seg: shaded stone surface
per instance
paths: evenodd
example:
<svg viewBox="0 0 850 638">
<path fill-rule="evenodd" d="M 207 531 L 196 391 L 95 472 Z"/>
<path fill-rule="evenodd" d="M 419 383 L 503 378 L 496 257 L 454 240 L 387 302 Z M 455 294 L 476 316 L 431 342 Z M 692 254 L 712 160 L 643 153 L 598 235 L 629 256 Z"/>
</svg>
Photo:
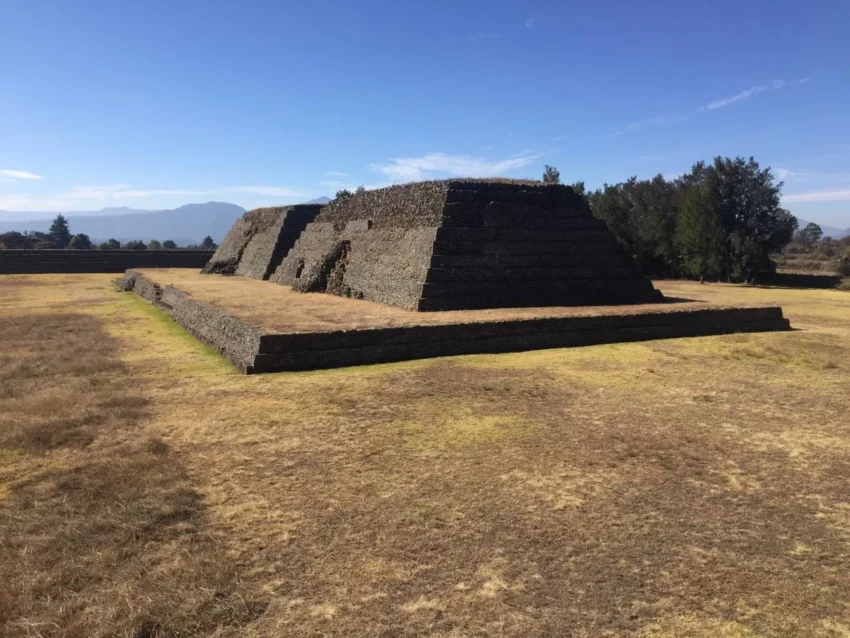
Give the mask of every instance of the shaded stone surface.
<svg viewBox="0 0 850 638">
<path fill-rule="evenodd" d="M 298 205 L 285 207 L 264 208 L 248 211 L 238 220 L 227 234 L 212 257 L 202 270 L 206 274 L 240 275 L 260 279 L 268 279 L 292 247 L 307 224 L 313 220 L 321 209 L 322 205 Z"/>
<path fill-rule="evenodd" d="M 413 310 L 430 311 L 484 308 L 649 303 L 662 298 L 629 255 L 625 253 L 603 221 L 593 218 L 585 200 L 569 187 L 526 181 L 447 180 L 408 184 L 371 191 L 331 202 L 309 223 L 270 279 L 302 292 L 323 292 L 374 301 Z"/>
<path fill-rule="evenodd" d="M 131 268 L 201 268 L 207 263 L 213 253 L 209 251 L 190 250 L 114 250 L 30 249 L 32 250 L 0 250 L 0 274 L 88 273 L 122 273 Z"/>
</svg>

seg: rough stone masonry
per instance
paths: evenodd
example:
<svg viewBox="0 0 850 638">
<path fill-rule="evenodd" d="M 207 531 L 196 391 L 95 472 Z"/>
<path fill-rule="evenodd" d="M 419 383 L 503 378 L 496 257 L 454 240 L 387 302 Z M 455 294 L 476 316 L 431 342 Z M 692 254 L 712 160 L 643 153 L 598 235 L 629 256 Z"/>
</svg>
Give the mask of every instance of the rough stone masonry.
<svg viewBox="0 0 850 638">
<path fill-rule="evenodd" d="M 306 227 L 270 278 L 301 292 L 324 292 L 422 311 L 518 307 L 647 303 L 662 300 L 660 294 L 603 222 L 593 217 L 585 199 L 567 186 L 528 181 L 456 179 L 393 186 L 335 200 L 323 208 Z"/>
<path fill-rule="evenodd" d="M 314 219 L 321 209 L 323 205 L 298 205 L 294 206 L 256 209 L 246 212 L 234 225 L 227 234 L 213 256 L 201 272 L 207 274 L 239 275 L 260 279 L 268 279 L 279 265 L 307 224 Z"/>
</svg>

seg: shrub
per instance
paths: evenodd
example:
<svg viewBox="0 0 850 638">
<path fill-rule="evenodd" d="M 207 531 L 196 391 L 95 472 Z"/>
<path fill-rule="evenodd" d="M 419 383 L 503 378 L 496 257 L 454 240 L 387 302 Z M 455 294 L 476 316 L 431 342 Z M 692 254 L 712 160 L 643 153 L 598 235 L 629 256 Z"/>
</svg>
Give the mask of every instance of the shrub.
<svg viewBox="0 0 850 638">
<path fill-rule="evenodd" d="M 72 237 L 68 243 L 68 247 L 72 249 L 80 249 L 85 250 L 94 248 L 89 236 L 85 234 L 77 234 Z"/>
<path fill-rule="evenodd" d="M 850 251 L 849 251 L 839 260 L 837 269 L 839 274 L 850 278 Z"/>
</svg>

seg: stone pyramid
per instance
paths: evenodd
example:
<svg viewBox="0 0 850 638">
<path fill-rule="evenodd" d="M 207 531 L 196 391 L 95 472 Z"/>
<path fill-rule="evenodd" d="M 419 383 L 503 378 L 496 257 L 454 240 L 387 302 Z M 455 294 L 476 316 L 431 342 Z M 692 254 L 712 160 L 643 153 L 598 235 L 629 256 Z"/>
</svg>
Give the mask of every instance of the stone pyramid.
<svg viewBox="0 0 850 638">
<path fill-rule="evenodd" d="M 215 273 L 229 275 L 238 275 L 261 279 L 268 279 L 292 247 L 306 225 L 314 219 L 321 209 L 323 205 L 299 205 L 295 206 L 256 209 L 246 212 L 231 228 L 202 272 L 206 274 Z"/>
<path fill-rule="evenodd" d="M 270 279 L 303 292 L 323 292 L 374 301 L 413 310 L 433 311 L 512 307 L 627 304 L 657 302 L 662 297 L 603 222 L 593 217 L 585 199 L 566 186 L 523 181 L 455 179 L 393 186 L 336 200 L 326 206 L 306 228 Z"/>
</svg>

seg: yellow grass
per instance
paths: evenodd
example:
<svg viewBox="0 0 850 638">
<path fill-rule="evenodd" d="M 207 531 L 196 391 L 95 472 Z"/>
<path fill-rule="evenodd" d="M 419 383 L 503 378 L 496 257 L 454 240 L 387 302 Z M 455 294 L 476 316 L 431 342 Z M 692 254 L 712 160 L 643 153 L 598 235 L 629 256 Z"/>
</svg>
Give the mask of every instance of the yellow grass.
<svg viewBox="0 0 850 638">
<path fill-rule="evenodd" d="M 798 330 L 487 356 L 483 355 L 338 370 L 245 377 L 134 295 L 113 293 L 107 276 L 0 276 L 0 634 L 28 636 L 565 636 L 847 636 L 850 630 L 850 294 L 660 281 L 664 294 L 715 304 L 780 304 Z"/>
<path fill-rule="evenodd" d="M 729 305 L 696 299 L 675 299 L 676 303 L 609 306 L 497 309 L 442 312 L 414 312 L 386 305 L 317 293 L 306 294 L 294 292 L 288 287 L 243 277 L 200 274 L 196 269 L 135 269 L 150 280 L 162 286 L 171 285 L 190 294 L 193 298 L 221 309 L 271 333 L 288 333 L 456 323 L 553 317 L 654 313 L 706 308 L 711 305 Z M 739 303 L 738 305 L 772 305 L 768 304 Z"/>
</svg>

